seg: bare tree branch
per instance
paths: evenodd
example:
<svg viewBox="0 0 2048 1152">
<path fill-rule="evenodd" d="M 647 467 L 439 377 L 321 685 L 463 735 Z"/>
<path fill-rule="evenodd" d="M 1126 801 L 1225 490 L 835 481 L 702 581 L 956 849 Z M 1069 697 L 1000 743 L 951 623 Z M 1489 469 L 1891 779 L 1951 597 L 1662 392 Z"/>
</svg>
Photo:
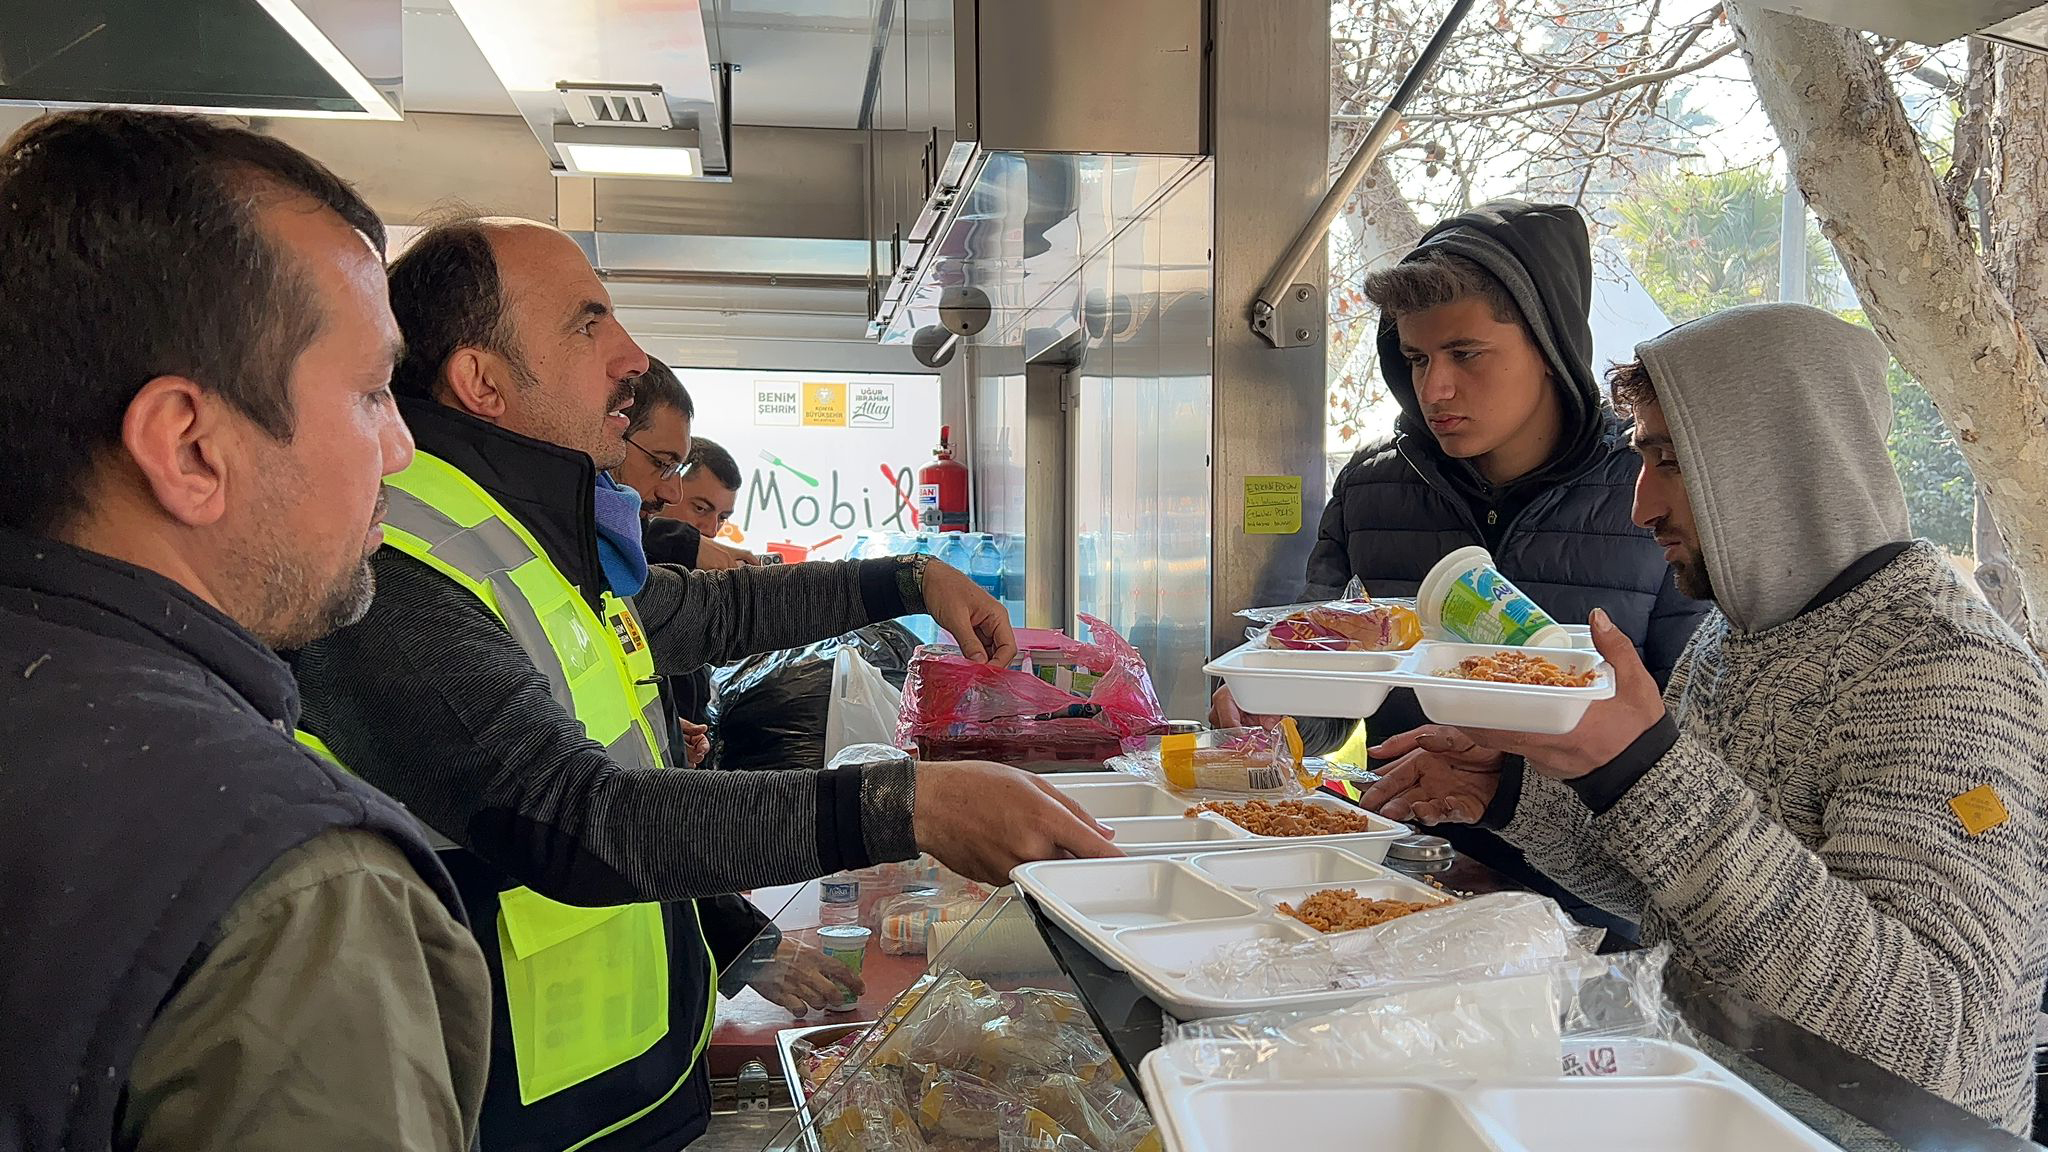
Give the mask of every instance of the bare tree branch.
<svg viewBox="0 0 2048 1152">
<path fill-rule="evenodd" d="M 1586 105 L 1614 95 L 1692 74 L 1733 53 L 1736 46 L 1733 42 L 1721 46 L 1688 64 L 1620 79 L 1583 92 L 1536 101 L 1513 107 L 1453 112 L 1411 118 L 1413 122 L 1424 123 L 1462 122 L 1516 117 L 1550 109 Z M 1373 117 L 1351 115 L 1339 115 L 1332 118 L 1334 122 L 1344 123 L 1368 121 Z"/>
<path fill-rule="evenodd" d="M 1956 124 L 1951 166 L 1945 181 L 1944 193 L 1948 206 L 1964 235 L 1973 235 L 1967 201 L 1976 187 L 1987 156 L 1987 133 L 1992 111 L 1994 67 L 1989 43 L 1974 38 L 1970 44 L 1966 77 L 1961 93 L 1962 110 Z"/>
</svg>

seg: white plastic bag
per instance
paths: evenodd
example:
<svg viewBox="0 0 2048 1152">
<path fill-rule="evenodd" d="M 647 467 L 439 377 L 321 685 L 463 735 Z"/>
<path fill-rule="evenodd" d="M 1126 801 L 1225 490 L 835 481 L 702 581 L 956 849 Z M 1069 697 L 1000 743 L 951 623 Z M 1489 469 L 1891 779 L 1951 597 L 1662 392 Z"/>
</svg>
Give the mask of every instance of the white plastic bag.
<svg viewBox="0 0 2048 1152">
<path fill-rule="evenodd" d="M 901 692 L 888 683 L 878 669 L 851 647 L 840 648 L 835 658 L 832 693 L 828 708 L 823 751 L 827 763 L 844 748 L 864 744 L 894 744 L 901 704 Z"/>
</svg>

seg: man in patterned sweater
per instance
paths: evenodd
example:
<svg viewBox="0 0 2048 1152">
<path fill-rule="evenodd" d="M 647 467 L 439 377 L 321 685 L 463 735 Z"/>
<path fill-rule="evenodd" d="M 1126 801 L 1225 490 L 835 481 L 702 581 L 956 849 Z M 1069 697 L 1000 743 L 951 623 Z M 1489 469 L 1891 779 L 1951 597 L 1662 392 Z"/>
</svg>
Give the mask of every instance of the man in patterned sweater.
<svg viewBox="0 0 2048 1152">
<path fill-rule="evenodd" d="M 1911 539 L 1905 501 L 1885 448 L 1891 414 L 1884 348 L 1874 335 L 1806 306 L 1760 304 L 1684 325 L 1637 348 L 1639 360 L 1612 373 L 1617 407 L 1633 410 L 1641 470 L 1634 517 L 1657 535 L 1688 594 L 1716 603 L 1661 695 L 1626 638 L 1596 614 L 1595 641 L 1615 671 L 1617 694 L 1562 737 L 1428 727 L 1389 742 L 1383 754 L 1402 757 L 1364 800 L 1395 818 L 1479 823 L 1498 829 L 1548 875 L 1615 912 L 1641 918 L 1646 941 L 1670 940 L 1681 962 L 1812 1031 L 2014 1131 L 2025 1132 L 2034 1102 L 2032 1036 L 2048 968 L 2048 873 L 2042 844 L 2048 788 L 2048 680 L 2032 651 L 1964 584 L 1935 545 Z"/>
</svg>

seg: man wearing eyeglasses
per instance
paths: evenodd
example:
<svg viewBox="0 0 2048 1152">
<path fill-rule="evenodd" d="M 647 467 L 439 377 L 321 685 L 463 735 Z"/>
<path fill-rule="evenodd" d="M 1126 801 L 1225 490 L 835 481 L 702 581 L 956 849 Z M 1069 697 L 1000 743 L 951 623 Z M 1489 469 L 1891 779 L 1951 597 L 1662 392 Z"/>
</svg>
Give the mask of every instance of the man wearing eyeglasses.
<svg viewBox="0 0 2048 1152">
<path fill-rule="evenodd" d="M 668 366 L 650 358 L 648 370 L 632 381 L 633 405 L 628 411 L 627 458 L 608 478 L 639 494 L 642 543 L 649 561 L 702 570 L 722 570 L 762 563 L 757 555 L 707 538 L 692 524 L 660 515 L 664 509 L 682 502 L 681 478 L 690 453 L 695 412 L 692 398 Z"/>
</svg>

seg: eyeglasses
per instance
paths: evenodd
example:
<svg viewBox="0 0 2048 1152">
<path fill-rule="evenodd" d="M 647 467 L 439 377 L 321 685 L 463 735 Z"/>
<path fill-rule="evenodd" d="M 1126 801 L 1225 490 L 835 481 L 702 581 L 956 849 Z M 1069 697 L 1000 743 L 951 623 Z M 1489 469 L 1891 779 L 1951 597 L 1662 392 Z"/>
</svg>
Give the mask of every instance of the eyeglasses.
<svg viewBox="0 0 2048 1152">
<path fill-rule="evenodd" d="M 684 470 L 686 462 L 681 460 L 664 460 L 663 457 L 647 449 L 628 435 L 625 441 L 646 456 L 657 468 L 659 477 L 664 480 L 679 477 Z"/>
</svg>

